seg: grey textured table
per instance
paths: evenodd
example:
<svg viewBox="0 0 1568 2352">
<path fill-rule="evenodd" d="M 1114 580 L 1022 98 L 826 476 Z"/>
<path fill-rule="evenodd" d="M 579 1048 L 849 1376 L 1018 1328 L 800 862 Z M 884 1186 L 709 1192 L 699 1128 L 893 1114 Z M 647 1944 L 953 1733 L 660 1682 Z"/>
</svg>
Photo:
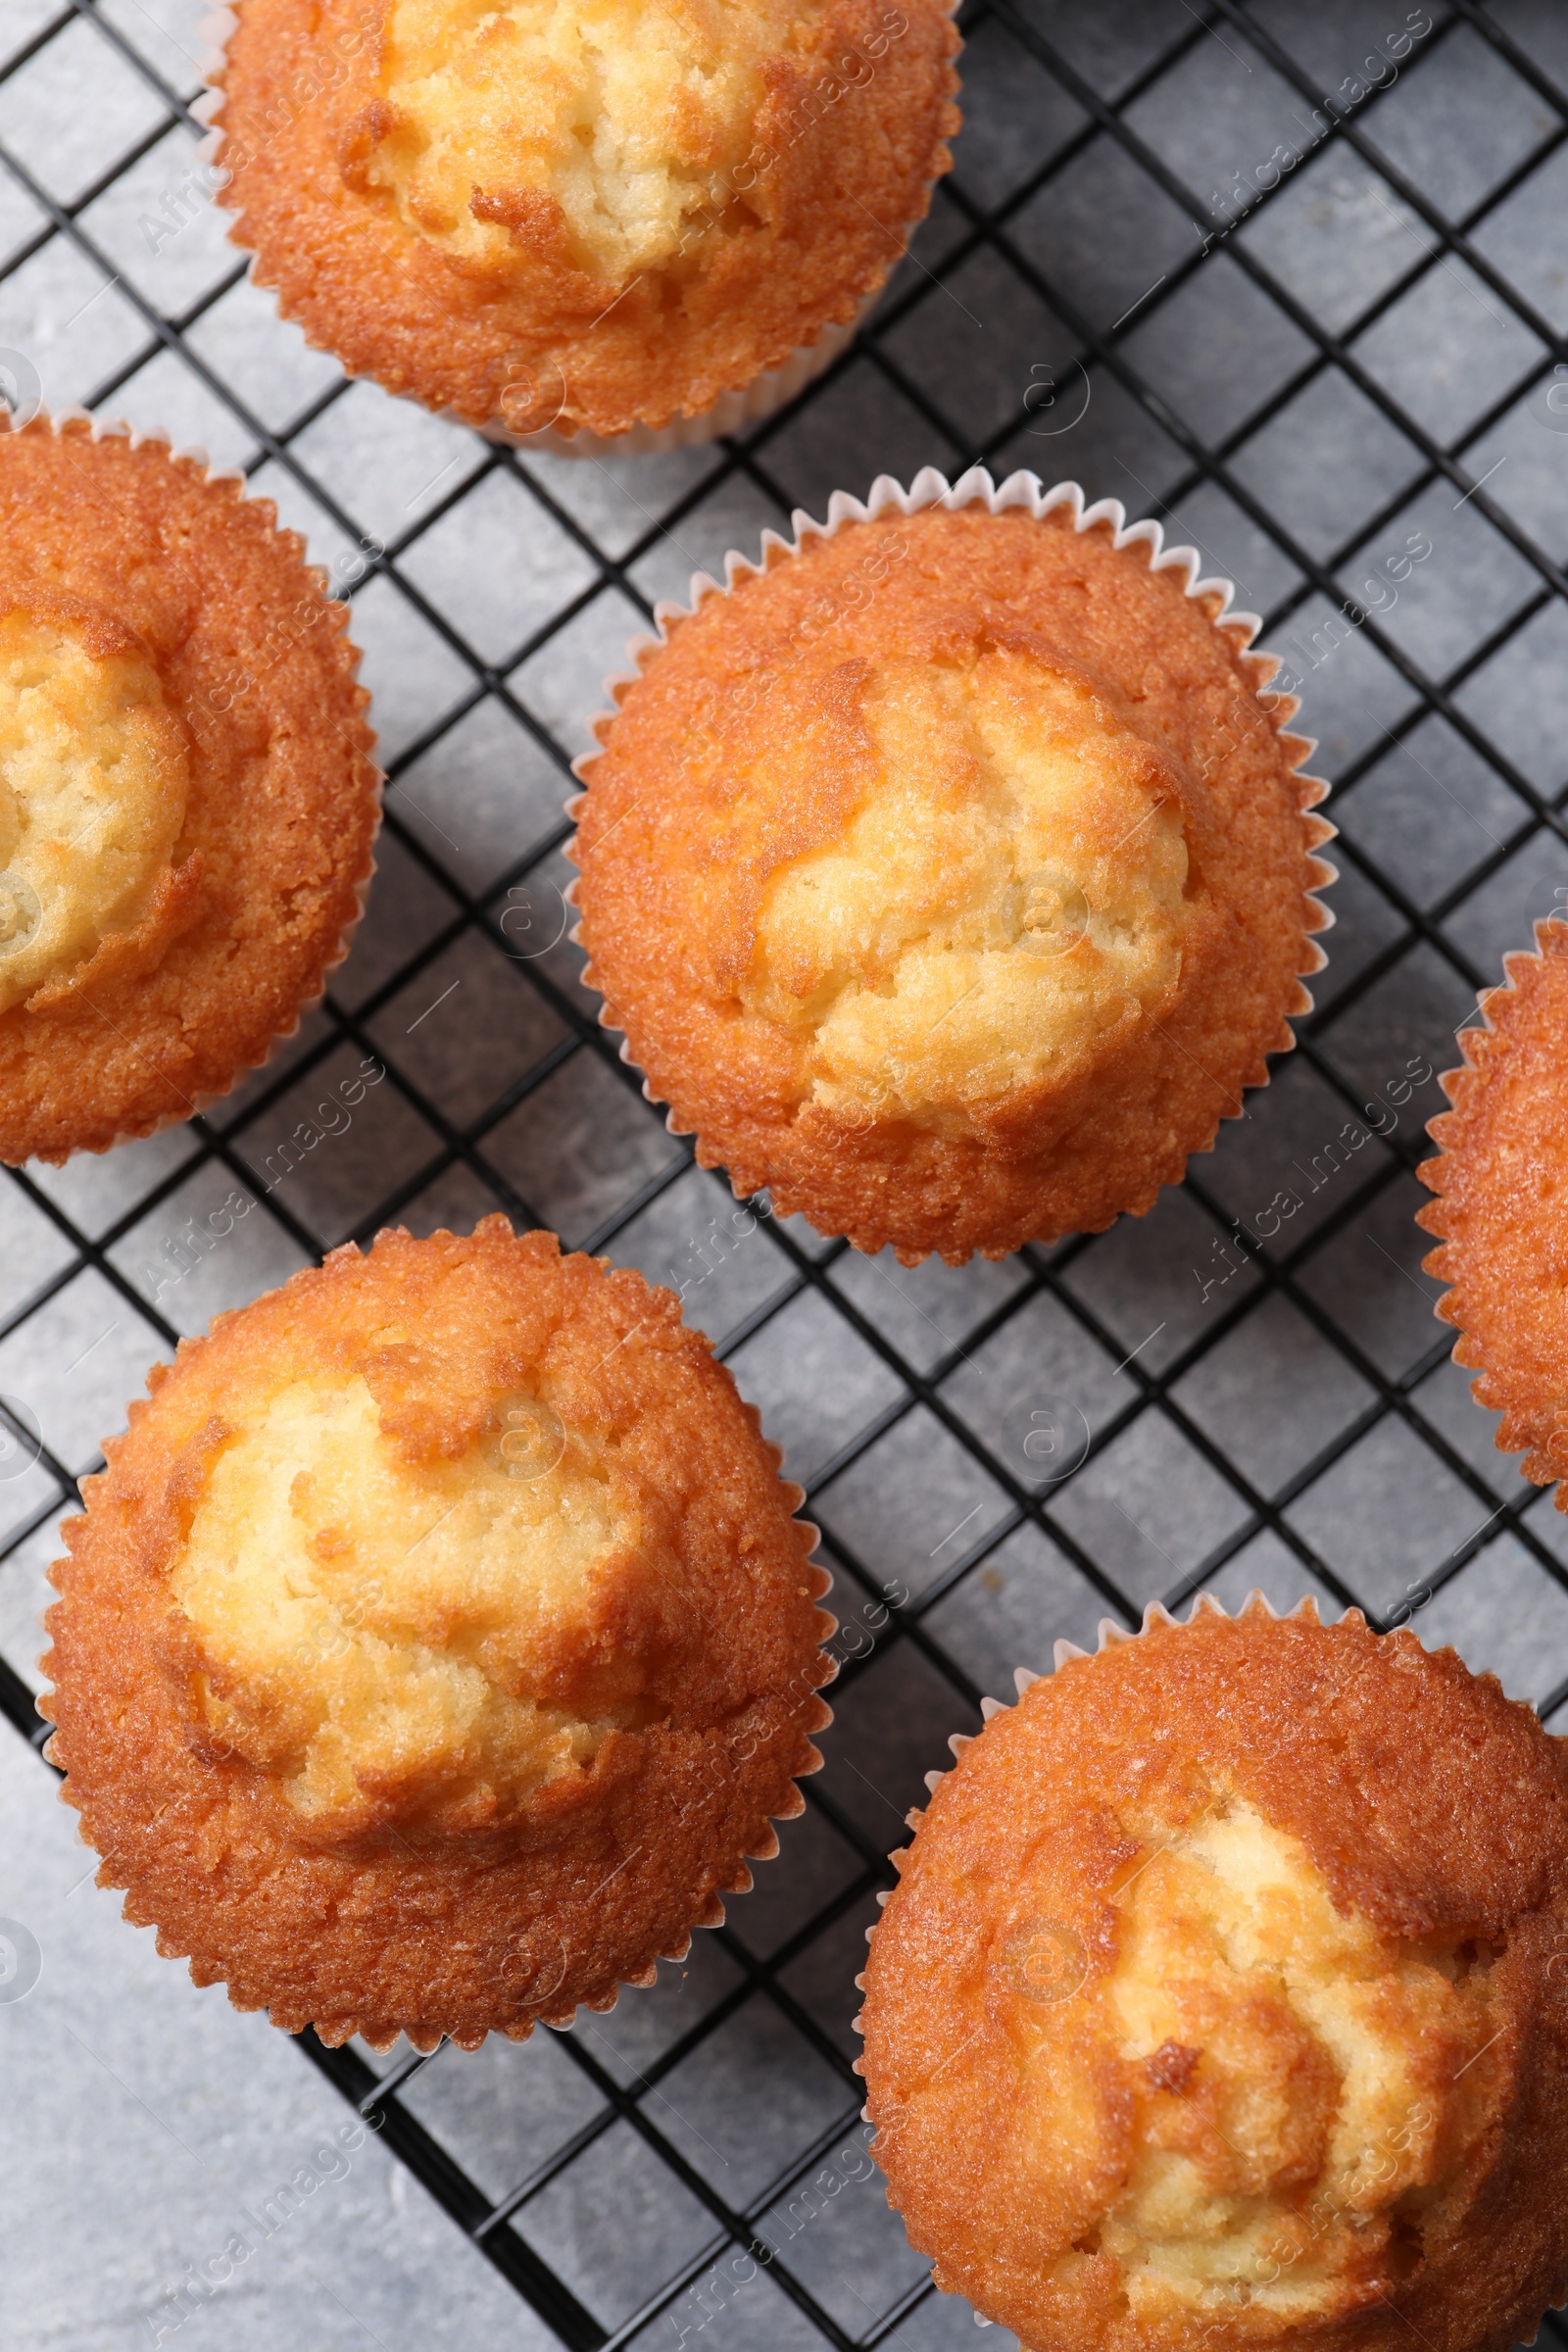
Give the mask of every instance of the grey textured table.
<svg viewBox="0 0 1568 2352">
<path fill-rule="evenodd" d="M 1501 1458 L 1433 1318 L 1412 1169 L 1477 991 L 1568 890 L 1568 614 L 1556 566 L 1568 542 L 1567 12 L 1545 0 L 1407 10 L 1395 0 L 984 0 L 964 17 L 967 127 L 929 224 L 862 340 L 797 408 L 738 443 L 642 465 L 514 459 L 339 373 L 250 286 L 195 170 L 196 0 L 4 0 L 0 8 L 0 391 L 124 417 L 243 469 L 350 594 L 391 781 L 377 882 L 353 956 L 283 1059 L 190 1129 L 0 1186 L 0 1390 L 44 1441 L 0 1458 L 0 1697 L 24 1735 L 58 1516 L 154 1358 L 324 1249 L 393 1218 L 423 1232 L 500 1207 L 679 1285 L 811 1494 L 846 1628 L 829 1764 L 756 1890 L 657 1987 L 564 2036 L 390 2062 L 302 2050 L 159 1958 L 97 1888 L 48 1770 L 21 1737 L 0 1747 L 0 1904 L 24 1972 L 0 1984 L 0 2336 L 67 2351 L 427 2345 L 893 2343 L 914 2352 L 976 2341 L 967 2307 L 933 2295 L 865 2164 L 850 2025 L 864 1930 L 906 1806 L 1015 1664 L 1196 1590 L 1366 1603 L 1556 1713 L 1568 1687 L 1568 1523 Z M 1343 836 L 1330 956 L 1299 1049 L 1149 1219 L 996 1266 L 904 1272 L 768 1223 L 724 1249 L 725 1189 L 695 1170 L 597 1029 L 567 943 L 523 960 L 508 906 L 555 907 L 566 762 L 653 603 L 837 487 L 974 462 L 1079 479 L 1199 547 L 1298 672 Z M 278 1147 L 370 1054 L 388 1075 L 282 1175 Z M 1020 1439 L 1042 1409 L 1074 1433 L 1070 1474 L 1041 1490 Z M 236 1188 L 255 1204 L 217 1247 L 192 1234 Z M 1374 1101 L 1383 1135 L 1334 1158 L 1327 1148 Z"/>
</svg>

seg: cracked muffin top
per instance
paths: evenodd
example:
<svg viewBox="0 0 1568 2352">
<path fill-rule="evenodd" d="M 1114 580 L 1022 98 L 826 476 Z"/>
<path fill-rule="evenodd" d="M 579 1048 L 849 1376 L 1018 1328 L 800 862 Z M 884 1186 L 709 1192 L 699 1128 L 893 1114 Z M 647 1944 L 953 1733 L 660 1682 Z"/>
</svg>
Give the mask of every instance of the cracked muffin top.
<svg viewBox="0 0 1568 2352">
<path fill-rule="evenodd" d="M 466 1239 L 383 1234 L 368 1256 L 351 1248 L 216 1325 L 156 1374 L 68 1537 L 51 1622 L 55 1753 L 109 1883 L 127 1886 L 127 1917 L 158 1923 L 163 1947 L 292 2031 L 311 2020 L 327 2038 L 477 2039 L 612 1999 L 722 1912 L 719 1893 L 751 1884 L 745 1860 L 777 1850 L 768 1817 L 800 1811 L 795 1778 L 817 1762 L 808 1736 L 826 1721 L 821 1572 L 771 1446 L 671 1296 L 491 1217 Z"/>
<path fill-rule="evenodd" d="M 378 816 L 378 784 L 345 614 L 269 506 L 160 444 L 37 421 L 18 431 L 0 424 L 0 1157 L 62 1160 L 74 1149 L 100 1150 L 191 1113 L 260 1061 L 319 993 L 358 913 Z"/>
<path fill-rule="evenodd" d="M 1568 2054 L 1568 2006 L 1558 1980 L 1568 1942 L 1568 1789 L 1559 1749 L 1530 1709 L 1406 1633 L 1376 1638 L 1355 1613 L 1325 1629 L 1308 1605 L 1282 1621 L 1256 1603 L 1234 1622 L 1212 1606 L 1184 1627 L 1163 1619 L 1027 1687 L 938 1784 L 870 1946 L 862 2026 L 875 2150 L 915 2246 L 935 2257 L 938 2280 L 1030 2343 L 1122 2352 L 1274 2345 L 1393 2347 L 1417 2335 L 1444 2352 L 1525 2341 L 1568 2281 L 1568 2144 L 1556 2099 Z"/>
<path fill-rule="evenodd" d="M 155 667 L 133 635 L 101 611 L 39 585 L 16 581 L 0 619 L 0 1011 L 37 996 L 57 997 L 112 936 L 133 934 L 147 923 L 155 898 L 162 898 L 166 938 L 174 848 L 182 827 L 189 785 L 185 734 L 168 708 Z"/>
<path fill-rule="evenodd" d="M 256 250 L 259 281 L 276 288 L 284 311 L 350 368 L 476 425 L 609 434 L 703 412 L 854 315 L 903 254 L 906 230 L 924 216 L 956 123 L 954 27 L 940 0 L 245 0 L 221 72 L 220 127 L 237 241 Z"/>
<path fill-rule="evenodd" d="M 1309 893 L 1332 872 L 1310 854 L 1330 828 L 1305 812 L 1322 788 L 1295 772 L 1306 745 L 1280 729 L 1294 706 L 1259 694 L 1273 665 L 1245 652 L 1248 631 L 1107 528 L 1075 529 L 1076 511 L 973 504 L 842 520 L 675 618 L 601 731 L 575 842 L 582 939 L 610 1019 L 708 1162 L 868 1250 L 994 1254 L 1148 1208 L 1288 1043 L 1323 915 Z"/>
</svg>

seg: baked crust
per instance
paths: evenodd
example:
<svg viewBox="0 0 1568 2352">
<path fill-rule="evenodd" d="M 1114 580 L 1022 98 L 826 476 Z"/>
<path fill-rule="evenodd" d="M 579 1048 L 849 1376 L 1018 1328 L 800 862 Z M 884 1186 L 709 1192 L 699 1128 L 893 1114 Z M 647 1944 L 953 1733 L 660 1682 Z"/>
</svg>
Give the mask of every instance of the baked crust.
<svg viewBox="0 0 1568 2352">
<path fill-rule="evenodd" d="M 1428 1124 L 1441 1152 L 1417 1171 L 1438 1198 L 1418 1211 L 1417 1222 L 1443 1241 L 1424 1260 L 1425 1270 L 1451 1286 L 1437 1307 L 1438 1315 L 1459 1329 L 1453 1359 L 1479 1375 L 1471 1387 L 1480 1404 L 1502 1413 L 1495 1444 L 1505 1452 L 1524 1451 L 1523 1475 L 1542 1484 L 1568 1480 L 1568 923 L 1559 918 L 1536 925 L 1537 950 L 1504 957 L 1507 982 L 1479 999 L 1488 1026 L 1457 1033 L 1466 1065 L 1441 1078 L 1452 1107 Z M 1556 1496 L 1558 1508 L 1568 1510 L 1568 1485 Z"/>
<path fill-rule="evenodd" d="M 993 512 L 979 504 L 848 520 L 790 553 L 774 541 L 766 564 L 671 618 L 601 730 L 572 853 L 591 980 L 677 1129 L 696 1131 L 702 1164 L 726 1166 L 739 1195 L 767 1186 L 776 1205 L 872 1253 L 891 1243 L 906 1263 L 937 1251 L 954 1263 L 1146 1211 L 1267 1072 L 1266 1055 L 1294 1043 L 1286 1016 L 1310 1006 L 1298 976 L 1323 961 L 1309 936 L 1329 919 L 1311 895 L 1334 871 L 1310 854 L 1333 830 L 1308 811 L 1324 787 L 1296 772 L 1309 746 L 1284 730 L 1295 703 L 1262 694 L 1274 662 L 1247 652 L 1248 624 L 1221 619 L 1217 598 L 1187 595 L 1185 574 L 1152 567 L 1147 543 L 1116 546 L 1108 523 L 1079 531 L 1075 509 Z M 1128 1004 L 1093 1045 L 944 1129 L 824 1102 L 789 1026 L 755 1016 L 745 1002 L 763 891 L 782 866 L 840 839 L 864 787 L 864 680 L 882 663 L 959 664 L 991 654 L 1059 672 L 1147 765 L 1164 802 L 1179 807 L 1187 857 L 1180 980 L 1154 1004 Z"/>
<path fill-rule="evenodd" d="M 61 1161 L 74 1149 L 100 1150 L 192 1113 L 265 1056 L 321 989 L 358 912 L 379 812 L 379 784 L 344 605 L 328 599 L 296 535 L 276 529 L 274 509 L 159 443 L 95 433 L 83 419 L 0 430 L 0 608 L 67 612 L 112 646 L 130 643 L 155 671 L 189 762 L 184 819 L 161 887 L 137 930 L 108 938 L 87 964 L 0 1016 L 0 1159 Z"/>
<path fill-rule="evenodd" d="M 936 1788 L 870 1946 L 862 2068 L 890 2196 L 943 2284 L 1034 2345 L 1114 2352 L 1204 2344 L 1213 2352 L 1285 2341 L 1320 2352 L 1426 2343 L 1436 2352 L 1494 2352 L 1526 2340 L 1568 2285 L 1567 2007 L 1560 1983 L 1568 1923 L 1568 1787 L 1559 1740 L 1449 1650 L 1428 1654 L 1408 1631 L 1376 1638 L 1357 1613 L 1324 1629 L 1310 1603 L 1282 1622 L 1256 1601 L 1235 1622 L 1209 1603 L 1185 1627 L 1154 1617 L 1141 1638 L 1068 1660 L 992 1721 Z M 1217 1794 L 1255 1810 L 1327 1886 L 1333 1936 L 1356 1936 L 1402 1974 L 1349 1990 L 1427 2104 L 1412 2124 L 1364 2149 L 1361 2252 L 1316 2279 L 1297 2319 L 1270 2308 L 1324 2227 L 1311 2156 L 1277 2179 L 1272 2259 L 1257 2289 L 1129 2301 L 1129 2272 L 1101 2242 L 1143 2146 L 1202 2146 L 1227 2022 L 1255 2063 L 1231 2082 L 1246 2120 L 1205 2152 L 1224 2169 L 1268 2131 L 1271 2096 L 1302 2127 L 1340 2068 L 1295 2027 L 1281 2042 L 1268 1975 L 1248 1979 L 1253 2014 L 1210 2014 L 1202 2049 L 1168 2044 L 1140 2060 L 1105 1994 L 1121 1966 L 1129 1904 Z M 1038 1912 L 1074 1964 L 1021 2000 L 1008 1937 Z M 1418 1990 L 1415 2010 L 1447 2021 L 1411 2034 L 1400 2016 Z M 1199 2004 L 1201 1984 L 1167 1982 L 1166 1992 Z M 1378 2224 L 1376 2198 L 1410 2181 Z"/>
<path fill-rule="evenodd" d="M 87 1839 L 105 1857 L 98 1883 L 126 1888 L 125 1917 L 158 1927 L 159 1949 L 290 2032 L 312 2021 L 323 2039 L 477 2044 L 491 2029 L 523 2038 L 538 2019 L 564 2023 L 578 2004 L 611 2007 L 619 1982 L 651 1983 L 658 1956 L 683 1954 L 691 1928 L 722 1919 L 721 1893 L 751 1885 L 745 1859 L 777 1851 L 770 1820 L 803 1809 L 795 1779 L 820 1762 L 809 1739 L 830 1717 L 816 1690 L 833 1669 L 818 1643 L 833 1622 L 813 1605 L 828 1578 L 807 1564 L 815 1533 L 792 1517 L 801 1493 L 778 1480 L 779 1456 L 671 1296 L 491 1216 L 466 1240 L 384 1232 L 367 1256 L 350 1246 L 180 1347 L 173 1366 L 156 1368 L 102 1474 L 84 1483 L 85 1515 L 67 1522 L 45 1666 L 55 1688 L 39 1704 L 59 1725 L 50 1746 Z M 557 1685 L 618 1650 L 642 1651 L 657 1720 L 604 1739 L 587 1769 L 548 1783 L 491 1826 L 456 1829 L 374 1788 L 352 1835 L 312 1823 L 215 1728 L 170 1582 L 216 1453 L 255 1396 L 302 1375 L 370 1380 L 387 1441 L 419 1460 L 459 1456 L 499 1394 L 528 1388 L 606 1456 L 616 1501 L 658 1528 L 679 1570 L 666 1590 L 640 1591 L 634 1573 L 610 1580 L 587 1620 L 558 1628 Z M 389 1345 L 389 1318 L 414 1344 Z"/>
<path fill-rule="evenodd" d="M 476 268 L 406 226 L 367 169 L 386 112 L 380 88 L 390 0 L 244 0 L 217 83 L 234 240 L 256 252 L 256 281 L 276 291 L 282 311 L 350 370 L 474 425 L 609 434 L 701 413 L 854 315 L 903 255 L 906 230 L 927 213 L 931 182 L 951 167 L 945 141 L 957 128 L 955 27 L 939 0 L 822 0 L 791 50 L 768 59 L 750 160 L 735 177 L 733 203 L 670 268 L 642 271 L 620 283 L 587 272 L 564 240 L 559 213 L 536 191 L 510 204 L 480 190 L 480 219 L 514 231 L 506 269 Z"/>
<path fill-rule="evenodd" d="M 188 770 L 184 730 L 165 705 L 158 676 L 136 642 L 106 613 L 14 574 L 0 577 L 0 859 L 5 906 L 0 1009 L 58 1001 L 105 956 L 156 958 L 200 894 L 200 870 L 172 860 L 185 815 Z"/>
</svg>

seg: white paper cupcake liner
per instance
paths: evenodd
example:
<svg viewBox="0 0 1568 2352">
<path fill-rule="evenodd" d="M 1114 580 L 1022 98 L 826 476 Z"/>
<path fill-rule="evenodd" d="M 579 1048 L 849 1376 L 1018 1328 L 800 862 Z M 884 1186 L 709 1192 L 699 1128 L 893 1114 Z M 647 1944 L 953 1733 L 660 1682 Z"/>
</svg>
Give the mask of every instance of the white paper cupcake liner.
<svg viewBox="0 0 1568 2352">
<path fill-rule="evenodd" d="M 740 582 L 799 554 L 808 540 L 833 538 L 847 523 L 864 523 L 890 512 L 910 515 L 935 507 L 955 512 L 979 503 L 994 514 L 1022 509 L 1038 520 L 1066 509 L 1076 532 L 1109 526 L 1114 547 L 1148 546 L 1151 571 L 1185 571 L 1185 594 L 1207 609 L 1209 620 L 1257 670 L 1252 690 L 1275 729 L 1301 793 L 1301 821 L 1312 879 L 1305 895 L 1317 918 L 1304 935 L 1304 959 L 1298 969 L 1297 1018 L 1311 1013 L 1314 1000 L 1304 982 L 1328 962 L 1318 938 L 1334 925 L 1335 915 L 1318 895 L 1338 879 L 1338 868 L 1316 853 L 1337 836 L 1337 827 L 1315 812 L 1329 794 L 1329 782 L 1304 768 L 1318 742 L 1292 729 L 1301 698 L 1270 689 L 1268 681 L 1284 664 L 1284 658 L 1254 646 L 1261 623 L 1258 615 L 1232 608 L 1236 587 L 1227 577 L 1202 574 L 1200 551 L 1187 545 L 1165 546 L 1162 526 L 1152 518 L 1128 524 L 1124 506 L 1113 498 L 1091 503 L 1079 483 L 1065 479 L 1047 489 L 1037 474 L 1018 469 L 998 485 L 986 467 L 975 466 L 952 482 L 935 467 L 923 467 L 906 489 L 890 475 L 878 475 L 863 502 L 841 489 L 830 494 L 825 521 L 819 522 L 799 508 L 791 514 L 792 536 L 765 529 L 758 560 L 732 550 L 725 555 L 722 582 L 704 570 L 692 574 L 687 605 L 664 599 L 655 609 L 655 633 L 628 642 L 628 667 L 605 680 L 606 707 L 589 722 L 598 749 L 578 755 L 572 772 L 585 787 L 624 695 L 638 682 L 648 662 L 710 596 L 730 594 Z M 563 809 L 573 819 L 586 801 L 587 791 L 567 797 Z M 602 1002 L 598 1022 L 611 1031 L 616 1026 L 608 1004 Z M 669 1113 L 664 1124 L 672 1135 L 688 1134 Z M 631 1065 L 629 1042 L 622 1039 L 619 1058 Z M 568 905 L 576 905 L 575 880 L 564 892 Z M 585 986 L 595 987 L 591 962 L 581 974 Z M 658 1101 L 645 1079 L 644 1099 Z M 573 924 L 569 938 L 577 944 L 580 926 Z"/>
<path fill-rule="evenodd" d="M 745 385 L 725 392 L 703 413 L 675 417 L 662 427 L 636 423 L 617 435 L 600 435 L 584 428 L 570 434 L 548 426 L 529 434 L 515 435 L 497 417 L 477 427 L 451 409 L 433 410 L 416 393 L 385 390 L 452 423 L 474 429 L 493 444 L 545 455 L 604 460 L 616 457 L 661 455 L 705 444 L 765 418 L 790 402 L 840 356 L 880 302 L 920 224 L 917 220 L 899 230 L 899 247 L 876 285 L 862 297 L 851 320 L 825 324 L 811 343 L 801 346 L 777 368 L 760 372 Z M 222 172 L 223 127 L 215 121 L 225 96 L 218 81 L 238 18 L 235 7 L 219 2 L 198 24 L 199 70 L 204 87 L 189 111 L 207 128 L 197 150 L 198 167 L 210 174 Z M 379 378 L 348 368 L 331 346 L 318 342 L 296 321 L 311 348 L 328 352 L 351 380 L 380 382 Z M 927 181 L 925 219 L 937 180 Z M 247 275 L 256 283 L 254 255 Z"/>
<path fill-rule="evenodd" d="M 271 1066 L 298 1035 L 305 1019 L 323 1004 L 331 976 L 347 958 L 364 916 L 376 868 L 374 851 L 384 811 L 385 773 L 373 760 L 376 738 L 370 728 L 365 754 L 374 772 L 375 819 L 367 873 L 356 887 L 356 909 L 342 930 L 336 951 L 325 968 L 319 990 L 300 1004 L 290 1024 L 272 1036 L 259 1058 L 239 1063 L 225 1088 L 194 1097 L 188 1110 L 167 1112 L 151 1125 L 121 1132 L 102 1151 L 113 1151 L 124 1144 L 143 1141 L 204 1115 L 252 1077 Z M 158 428 L 141 429 L 122 419 L 100 420 L 78 406 L 39 415 L 57 438 L 68 423 L 87 423 L 93 440 L 125 439 L 132 449 L 150 445 L 167 449 L 172 462 L 200 467 L 207 483 L 234 481 L 248 499 L 249 486 L 240 468 L 213 465 L 206 450 L 197 444 L 175 448 L 170 435 Z M 342 602 L 331 597 L 329 574 L 321 565 L 306 564 L 306 574 L 329 602 Z M 304 557 L 306 544 L 301 534 L 274 521 L 274 536 Z M 352 674 L 357 679 L 361 653 L 357 646 Z"/>
</svg>

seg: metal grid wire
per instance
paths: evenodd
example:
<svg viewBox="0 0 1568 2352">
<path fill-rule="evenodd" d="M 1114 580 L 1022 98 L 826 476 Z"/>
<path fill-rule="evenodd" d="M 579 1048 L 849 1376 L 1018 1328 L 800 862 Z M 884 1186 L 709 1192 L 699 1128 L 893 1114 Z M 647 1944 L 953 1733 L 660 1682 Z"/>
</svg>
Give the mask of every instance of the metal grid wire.
<svg viewBox="0 0 1568 2352">
<path fill-rule="evenodd" d="M 193 177 L 194 13 L 176 0 L 12 0 L 0 22 L 0 341 L 46 394 L 200 440 L 275 499 L 353 600 L 391 776 L 380 873 L 355 952 L 288 1052 L 205 1119 L 91 1165 L 12 1175 L 0 1355 L 13 1446 L 0 1593 L 0 1704 L 36 1744 L 32 1624 L 57 1521 L 151 1356 L 326 1248 L 393 1222 L 465 1225 L 494 1206 L 677 1286 L 808 1485 L 843 1624 L 828 1764 L 757 1889 L 658 1986 L 564 2035 L 429 2058 L 302 2046 L 565 2344 L 972 2342 L 966 2308 L 935 2295 L 869 2176 L 850 2026 L 861 1936 L 921 1778 L 1017 1662 L 1203 1590 L 1359 1606 L 1495 1668 L 1550 1721 L 1568 1696 L 1568 1544 L 1562 1519 L 1502 1461 L 1432 1317 L 1411 1172 L 1475 996 L 1568 883 L 1563 740 L 1568 520 L 1568 301 L 1561 266 L 1568 28 L 1550 0 L 1404 10 L 1393 0 L 977 0 L 963 11 L 966 128 L 926 228 L 868 330 L 794 407 L 739 440 L 671 460 L 599 467 L 504 453 L 345 378 L 271 316 Z M 665 1128 L 598 1023 L 562 926 L 559 799 L 604 676 L 658 597 L 838 486 L 976 462 L 1075 476 L 1202 548 L 1298 673 L 1343 834 L 1331 958 L 1295 1054 L 1151 1218 L 992 1267 L 905 1271 L 735 1205 Z"/>
</svg>

